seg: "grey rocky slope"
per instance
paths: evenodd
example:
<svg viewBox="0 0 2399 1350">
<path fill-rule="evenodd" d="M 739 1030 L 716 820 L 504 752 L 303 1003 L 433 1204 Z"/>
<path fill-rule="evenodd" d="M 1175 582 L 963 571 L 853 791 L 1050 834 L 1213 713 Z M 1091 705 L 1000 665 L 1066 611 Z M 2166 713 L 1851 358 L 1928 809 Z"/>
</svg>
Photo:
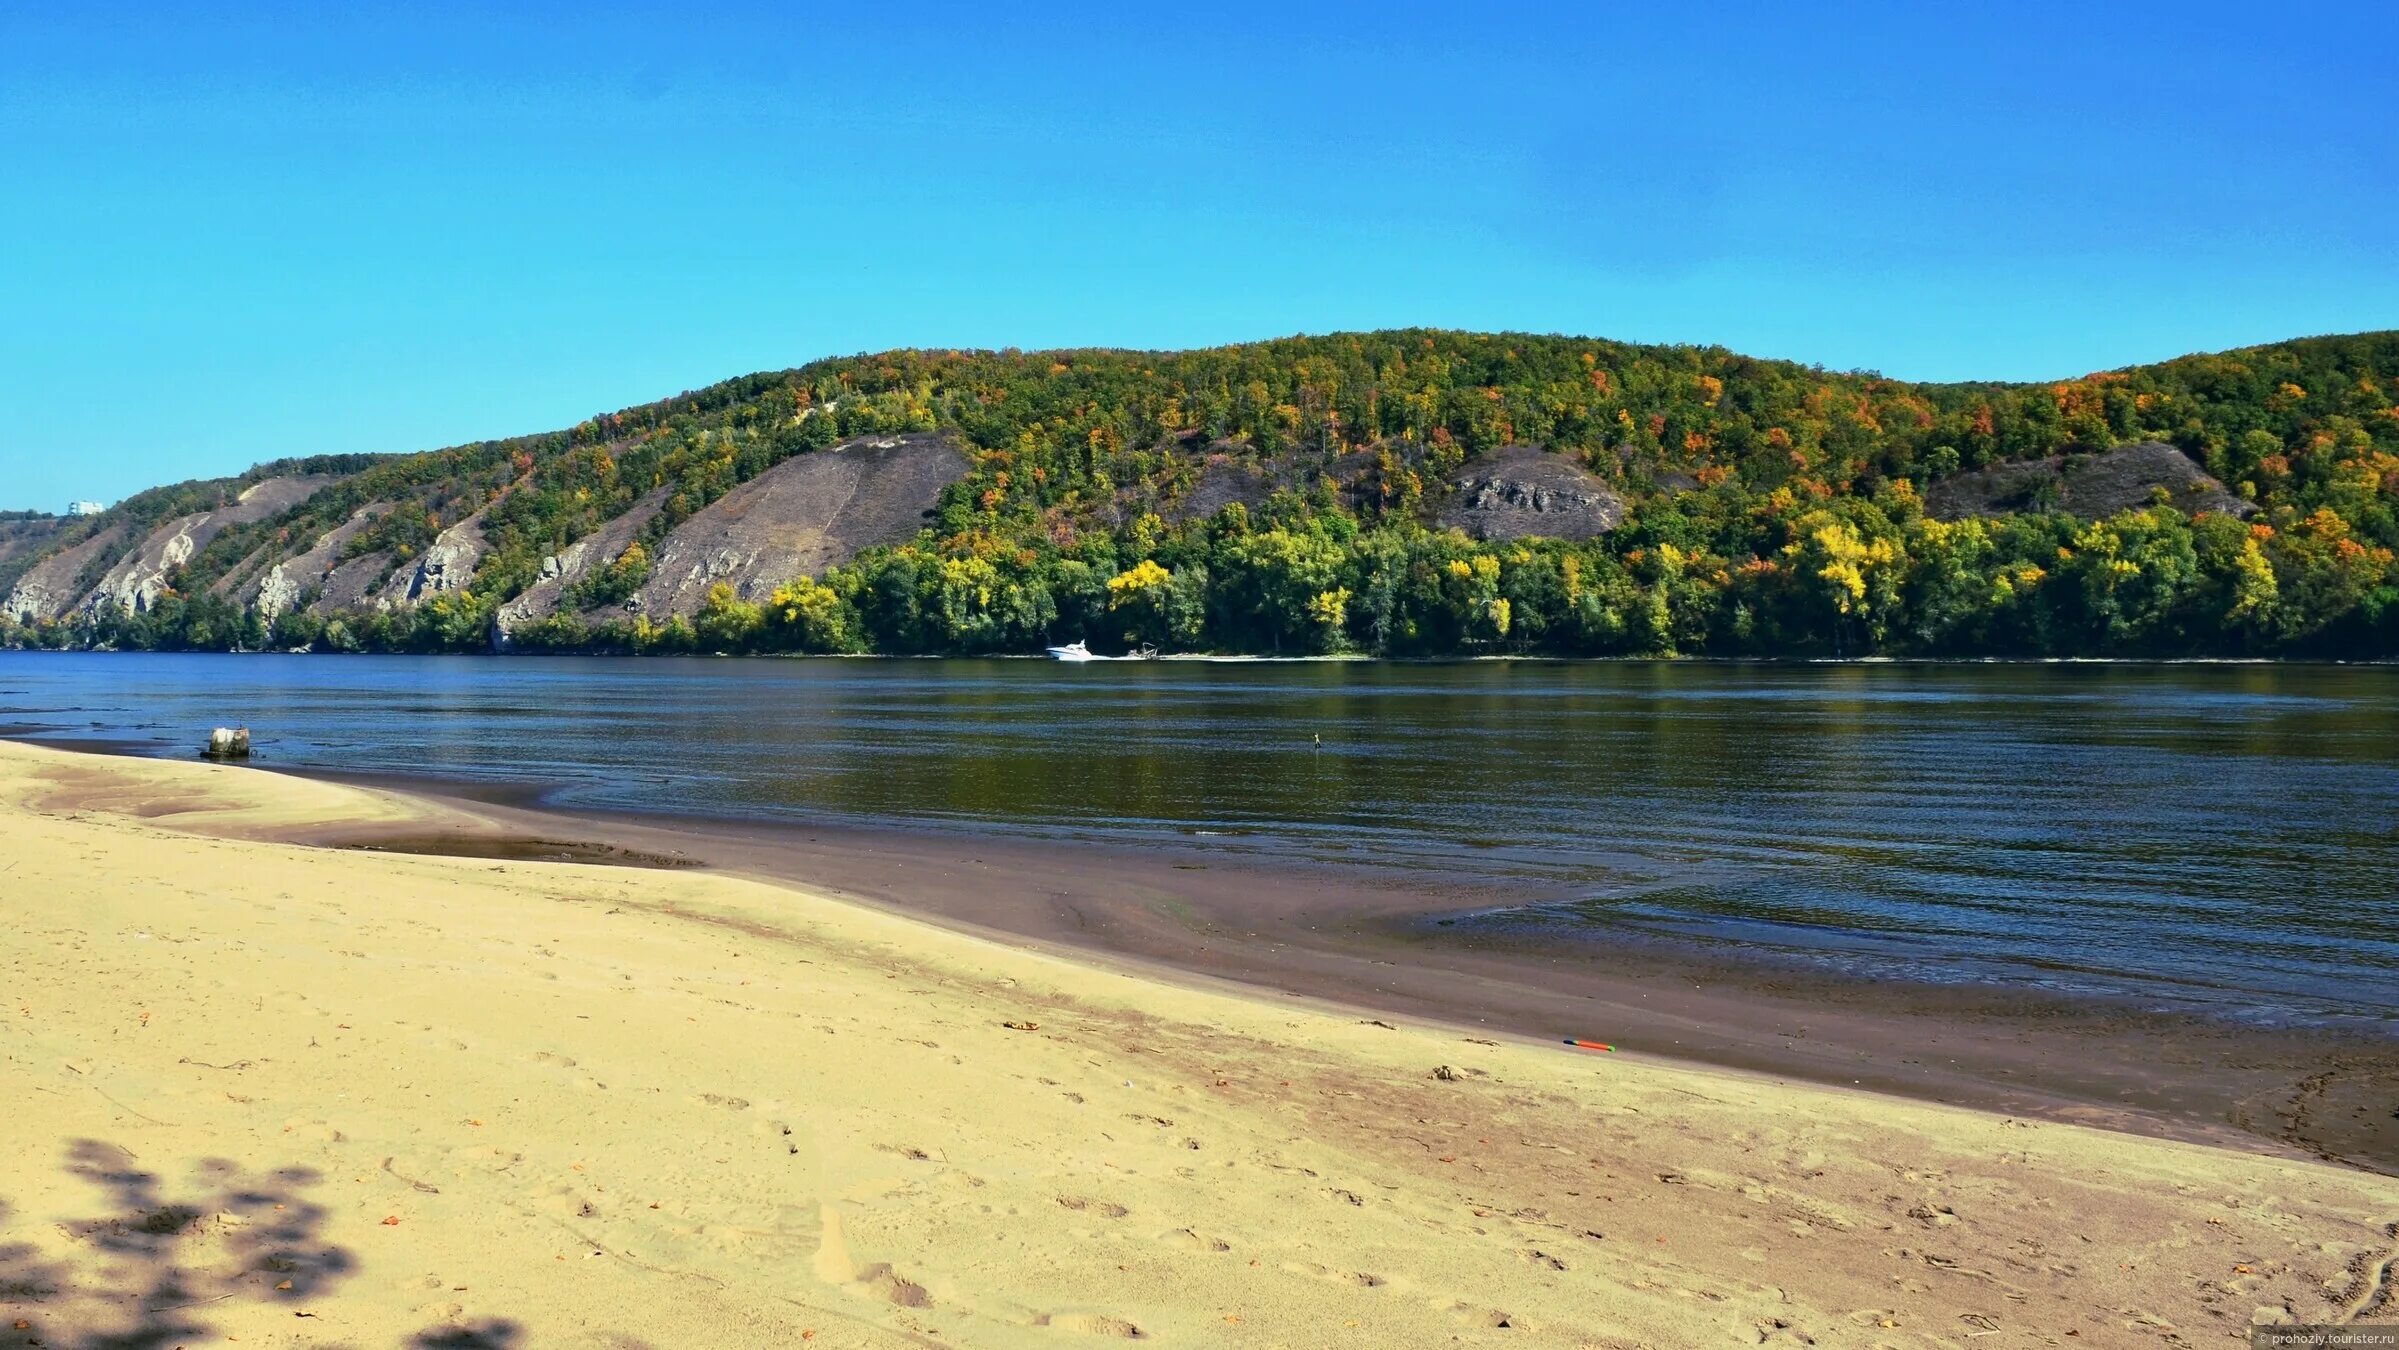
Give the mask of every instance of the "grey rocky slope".
<svg viewBox="0 0 2399 1350">
<path fill-rule="evenodd" d="M 136 548 L 119 559 L 92 589 L 76 603 L 89 611 L 109 606 L 136 613 L 147 610 L 168 587 L 173 572 L 191 561 L 211 540 L 230 527 L 265 520 L 303 502 L 336 480 L 332 475 L 298 475 L 264 480 L 248 487 L 229 506 L 181 516 L 150 532 Z"/>
<path fill-rule="evenodd" d="M 1446 498 L 1438 507 L 1437 520 L 1481 540 L 1507 540 L 1530 537 L 1588 539 L 1607 532 L 1623 521 L 1626 503 L 1603 479 L 1564 455 L 1525 445 L 1509 445 L 1468 461 L 1448 477 Z"/>
<path fill-rule="evenodd" d="M 1935 480 L 1924 493 L 1926 513 L 1945 520 L 2054 509 L 2091 520 L 2152 504 L 2162 493 L 2165 503 L 2185 513 L 2215 512 L 2243 518 L 2256 512 L 2255 505 L 2237 497 L 2174 446 L 2147 441 L 2093 453 L 2008 463 Z"/>
<path fill-rule="evenodd" d="M 790 459 L 738 487 L 675 527 L 650 550 L 649 578 L 625 604 L 628 611 L 653 616 L 697 613 L 715 586 L 727 586 L 738 600 L 763 601 L 783 584 L 849 560 L 868 547 L 905 541 L 923 528 L 943 489 L 964 476 L 969 466 L 965 454 L 948 438 L 932 434 L 908 434 L 859 440 Z"/>
</svg>

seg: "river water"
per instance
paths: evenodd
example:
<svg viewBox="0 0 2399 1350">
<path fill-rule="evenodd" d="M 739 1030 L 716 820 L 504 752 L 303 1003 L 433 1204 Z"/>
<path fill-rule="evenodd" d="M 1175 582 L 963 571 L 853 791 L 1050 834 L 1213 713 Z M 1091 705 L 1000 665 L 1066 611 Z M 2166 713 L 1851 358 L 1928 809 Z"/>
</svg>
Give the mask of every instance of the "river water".
<svg viewBox="0 0 2399 1350">
<path fill-rule="evenodd" d="M 1501 911 L 1469 921 L 1562 941 L 1673 943 L 1880 979 L 2038 987 L 2251 1023 L 2399 1032 L 2399 669 L 2325 666 L 1148 662 L 651 660 L 0 653 L 0 722 L 11 734 L 189 756 L 214 724 L 248 723 L 270 766 L 542 785 L 551 805 L 1091 839 L 1121 845 L 1194 840 L 1256 856 L 1422 872 Z"/>
</svg>

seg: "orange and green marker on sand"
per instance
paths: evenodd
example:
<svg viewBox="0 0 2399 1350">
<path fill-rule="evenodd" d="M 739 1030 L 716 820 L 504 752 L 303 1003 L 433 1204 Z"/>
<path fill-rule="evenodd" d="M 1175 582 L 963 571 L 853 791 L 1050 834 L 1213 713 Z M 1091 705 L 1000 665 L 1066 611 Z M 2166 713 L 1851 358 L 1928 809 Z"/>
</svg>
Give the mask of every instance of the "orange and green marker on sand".
<svg viewBox="0 0 2399 1350">
<path fill-rule="evenodd" d="M 1563 1043 L 1570 1047 L 1603 1052 L 1613 1052 L 1615 1048 L 1612 1044 L 1585 1039 L 1573 1038 L 1564 1038 Z"/>
</svg>

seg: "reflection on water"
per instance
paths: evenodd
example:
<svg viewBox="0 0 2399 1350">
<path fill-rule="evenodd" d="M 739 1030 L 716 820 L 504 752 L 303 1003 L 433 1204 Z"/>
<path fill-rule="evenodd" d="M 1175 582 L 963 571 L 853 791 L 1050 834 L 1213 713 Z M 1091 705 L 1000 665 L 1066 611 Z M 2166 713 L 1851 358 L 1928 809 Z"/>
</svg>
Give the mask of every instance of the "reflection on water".
<svg viewBox="0 0 2399 1350">
<path fill-rule="evenodd" d="M 1470 663 L 1454 665 L 483 659 L 0 654 L 0 720 L 187 751 L 213 723 L 247 721 L 275 763 L 557 783 L 562 804 L 1057 833 L 1122 841 L 1205 834 L 1244 850 L 1405 867 L 1491 886 L 1493 896 L 1568 896 L 1521 922 L 1796 953 L 1837 966 L 1934 979 L 1993 979 L 2205 1003 L 2221 1014 L 2399 1022 L 2399 669 L 2266 666 L 1981 666 Z"/>
</svg>

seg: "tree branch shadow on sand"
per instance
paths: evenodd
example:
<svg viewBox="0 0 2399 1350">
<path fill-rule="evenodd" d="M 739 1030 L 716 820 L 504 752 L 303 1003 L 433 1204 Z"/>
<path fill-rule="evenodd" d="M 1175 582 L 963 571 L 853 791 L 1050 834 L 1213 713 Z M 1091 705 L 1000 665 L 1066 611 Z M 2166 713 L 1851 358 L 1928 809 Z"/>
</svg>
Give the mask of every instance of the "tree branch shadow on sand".
<svg viewBox="0 0 2399 1350">
<path fill-rule="evenodd" d="M 168 1350 L 187 1341 L 214 1335 L 211 1312 L 236 1301 L 290 1305 L 293 1316 L 308 1317 L 307 1300 L 330 1292 L 357 1267 L 352 1255 L 321 1237 L 327 1211 L 302 1193 L 321 1179 L 313 1169 L 291 1167 L 253 1174 L 231 1160 L 211 1159 L 198 1164 L 188 1185 L 174 1195 L 127 1150 L 95 1140 L 78 1140 L 68 1148 L 65 1169 L 106 1196 L 98 1217 L 59 1226 L 75 1250 L 68 1256 L 47 1255 L 33 1243 L 0 1240 L 0 1347 L 34 1346 L 50 1350 Z M 408 1343 L 415 1350 L 510 1350 L 521 1343 L 521 1328 L 503 1319 L 427 1329 Z M 9 1204 L 0 1199 L 0 1235 L 15 1222 Z"/>
</svg>

